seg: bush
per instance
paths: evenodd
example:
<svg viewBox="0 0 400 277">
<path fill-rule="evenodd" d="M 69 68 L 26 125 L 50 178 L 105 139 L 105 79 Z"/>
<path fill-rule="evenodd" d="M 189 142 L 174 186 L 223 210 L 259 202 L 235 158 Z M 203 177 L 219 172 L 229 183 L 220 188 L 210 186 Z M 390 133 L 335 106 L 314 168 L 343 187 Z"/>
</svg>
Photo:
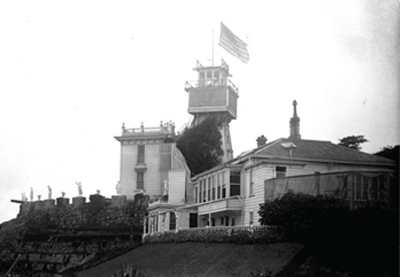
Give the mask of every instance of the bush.
<svg viewBox="0 0 400 277">
<path fill-rule="evenodd" d="M 315 196 L 303 194 L 295 194 L 290 191 L 278 200 L 268 201 L 260 205 L 259 215 L 261 225 L 278 225 L 283 227 L 285 236 L 290 240 L 297 242 L 305 243 L 313 241 L 322 235 L 327 235 L 327 233 L 337 232 L 345 215 L 348 211 L 348 204 L 343 200 L 324 195 Z"/>
<path fill-rule="evenodd" d="M 281 198 L 273 201 L 268 201 L 262 204 L 259 212 L 261 224 L 277 224 L 282 226 L 285 237 L 290 241 L 304 243 L 313 249 L 319 263 L 325 267 L 337 269 L 346 272 L 352 272 L 352 276 L 397 276 L 398 266 L 398 210 L 387 210 L 379 208 L 366 208 L 350 211 L 344 201 L 327 196 L 313 196 L 289 192 Z"/>
<path fill-rule="evenodd" d="M 241 244 L 258 243 L 269 243 L 281 241 L 283 240 L 281 229 L 275 226 L 262 226 L 258 227 L 249 227 L 243 228 L 227 227 L 220 228 L 186 229 L 179 230 L 177 233 L 171 232 L 160 233 L 146 236 L 144 240 L 145 243 L 169 243 L 196 242 L 219 243 L 237 243 Z"/>
</svg>

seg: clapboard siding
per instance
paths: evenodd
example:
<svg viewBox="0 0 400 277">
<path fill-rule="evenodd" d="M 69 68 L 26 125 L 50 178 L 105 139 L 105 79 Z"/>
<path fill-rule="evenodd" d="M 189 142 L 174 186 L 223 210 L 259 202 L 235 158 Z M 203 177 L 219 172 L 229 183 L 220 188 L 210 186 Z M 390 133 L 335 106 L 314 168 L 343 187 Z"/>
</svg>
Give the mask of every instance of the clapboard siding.
<svg viewBox="0 0 400 277">
<path fill-rule="evenodd" d="M 147 144 L 145 147 L 145 163 L 147 168 L 144 175 L 144 188 L 147 194 L 151 197 L 158 196 L 162 194 L 161 189 L 161 180 L 159 168 L 160 168 L 160 144 Z"/>
<path fill-rule="evenodd" d="M 264 202 L 264 181 L 267 179 L 273 178 L 273 167 L 266 165 L 260 165 L 246 170 L 246 174 L 245 183 L 246 188 L 245 203 L 246 201 L 244 212 L 244 225 L 249 225 L 250 220 L 249 213 L 253 211 L 253 225 L 259 225 L 258 219 L 259 219 L 258 211 L 259 209 L 259 205 Z M 251 169 L 253 172 L 253 195 L 249 195 L 250 191 L 249 187 L 250 183 L 249 172 Z"/>
<path fill-rule="evenodd" d="M 137 157 L 137 145 L 123 144 L 121 146 L 121 165 L 120 174 L 121 190 L 121 194 L 126 195 L 131 200 L 134 196 L 134 192 L 136 188 L 136 176 L 134 171 L 134 167 L 136 163 Z"/>
<path fill-rule="evenodd" d="M 168 203 L 173 204 L 183 204 L 185 199 L 185 171 L 183 170 L 178 170 L 174 171 L 169 171 L 169 178 L 168 199 Z"/>
</svg>

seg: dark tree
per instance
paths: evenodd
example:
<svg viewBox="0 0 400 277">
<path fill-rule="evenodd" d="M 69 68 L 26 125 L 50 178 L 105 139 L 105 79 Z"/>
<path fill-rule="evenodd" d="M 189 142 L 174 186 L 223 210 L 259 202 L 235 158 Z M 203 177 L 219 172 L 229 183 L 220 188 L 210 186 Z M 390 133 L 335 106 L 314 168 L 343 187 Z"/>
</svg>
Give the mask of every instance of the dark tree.
<svg viewBox="0 0 400 277">
<path fill-rule="evenodd" d="M 399 162 L 400 150 L 400 145 L 395 145 L 397 146 L 387 146 L 382 148 L 382 150 L 374 154 L 374 155 L 379 156 L 393 160 L 396 162 L 396 165 L 394 173 L 394 183 L 392 187 L 391 185 L 391 191 L 390 195 L 391 199 L 390 198 L 390 203 L 392 203 L 392 206 L 398 208 L 399 206 L 399 186 L 400 182 L 399 180 L 400 172 L 399 174 L 400 166 Z"/>
<path fill-rule="evenodd" d="M 382 148 L 381 151 L 378 152 L 373 155 L 375 155 L 383 157 L 394 160 L 398 165 L 399 161 L 400 146 L 398 145 L 394 146 L 387 146 Z"/>
<path fill-rule="evenodd" d="M 362 135 L 357 135 L 359 136 L 348 136 L 338 140 L 341 141 L 337 144 L 340 145 L 345 146 L 353 149 L 360 150 L 361 150 L 360 144 L 367 142 L 369 141 Z"/>
<path fill-rule="evenodd" d="M 193 175 L 195 175 L 210 169 L 220 164 L 223 153 L 221 146 L 221 140 L 222 136 L 220 132 L 221 122 L 218 118 L 213 117 L 209 117 L 197 126 L 188 129 L 177 139 L 177 148 L 182 152 Z"/>
</svg>

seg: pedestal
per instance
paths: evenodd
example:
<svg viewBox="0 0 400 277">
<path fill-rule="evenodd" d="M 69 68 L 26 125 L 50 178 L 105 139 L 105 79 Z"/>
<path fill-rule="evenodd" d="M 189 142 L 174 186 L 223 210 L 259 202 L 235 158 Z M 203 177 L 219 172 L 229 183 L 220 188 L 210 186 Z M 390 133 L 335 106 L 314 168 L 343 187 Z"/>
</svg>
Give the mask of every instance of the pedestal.
<svg viewBox="0 0 400 277">
<path fill-rule="evenodd" d="M 43 209 L 44 207 L 44 201 L 39 200 L 34 202 L 33 201 L 35 209 L 40 210 L 38 209 Z"/>
<path fill-rule="evenodd" d="M 127 200 L 127 196 L 125 195 L 113 195 L 112 198 L 112 205 L 119 206 L 121 206 L 125 204 Z"/>
<path fill-rule="evenodd" d="M 76 196 L 78 197 L 73 197 L 72 200 L 74 206 L 76 207 L 81 205 L 85 203 L 86 203 L 86 197 L 80 196 Z"/>
<path fill-rule="evenodd" d="M 105 197 L 99 194 L 93 194 L 95 195 L 90 195 L 89 200 L 90 198 L 90 203 L 96 204 L 100 204 L 105 202 Z"/>
<path fill-rule="evenodd" d="M 54 208 L 55 204 L 55 200 L 53 199 L 47 199 L 43 201 L 44 203 L 44 208 L 46 209 L 50 209 Z"/>
<path fill-rule="evenodd" d="M 57 206 L 64 206 L 69 205 L 70 199 L 68 198 L 60 197 L 56 199 L 56 202 Z"/>
</svg>

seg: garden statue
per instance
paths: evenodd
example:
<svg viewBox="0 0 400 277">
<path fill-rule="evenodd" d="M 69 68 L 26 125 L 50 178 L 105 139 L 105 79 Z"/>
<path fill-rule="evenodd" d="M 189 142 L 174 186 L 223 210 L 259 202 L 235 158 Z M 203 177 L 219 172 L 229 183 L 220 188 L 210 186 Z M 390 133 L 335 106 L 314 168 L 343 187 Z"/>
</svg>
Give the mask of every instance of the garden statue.
<svg viewBox="0 0 400 277">
<path fill-rule="evenodd" d="M 116 185 L 116 191 L 119 196 L 121 193 L 121 185 L 119 181 L 118 182 Z"/>
<path fill-rule="evenodd" d="M 37 195 L 38 199 L 39 202 L 41 199 L 41 195 Z"/>
<path fill-rule="evenodd" d="M 82 196 L 82 189 L 81 182 L 76 182 L 76 183 L 78 187 L 78 192 L 79 196 Z"/>
<path fill-rule="evenodd" d="M 65 195 L 65 192 L 63 192 L 61 193 L 62 197 L 63 199 Z"/>
<path fill-rule="evenodd" d="M 52 199 L 52 190 L 50 186 L 48 186 L 48 199 Z"/>
<path fill-rule="evenodd" d="M 165 179 L 164 182 L 164 195 L 167 195 L 168 193 L 169 186 L 168 179 Z"/>
<path fill-rule="evenodd" d="M 100 190 L 96 190 L 96 194 L 99 195 L 100 195 L 101 190 L 100 192 Z"/>
<path fill-rule="evenodd" d="M 31 186 L 30 196 L 30 200 L 32 203 L 34 196 L 34 194 L 33 189 Z"/>
<path fill-rule="evenodd" d="M 28 199 L 24 191 L 22 194 L 22 201 L 25 201 L 25 203 Z"/>
</svg>

